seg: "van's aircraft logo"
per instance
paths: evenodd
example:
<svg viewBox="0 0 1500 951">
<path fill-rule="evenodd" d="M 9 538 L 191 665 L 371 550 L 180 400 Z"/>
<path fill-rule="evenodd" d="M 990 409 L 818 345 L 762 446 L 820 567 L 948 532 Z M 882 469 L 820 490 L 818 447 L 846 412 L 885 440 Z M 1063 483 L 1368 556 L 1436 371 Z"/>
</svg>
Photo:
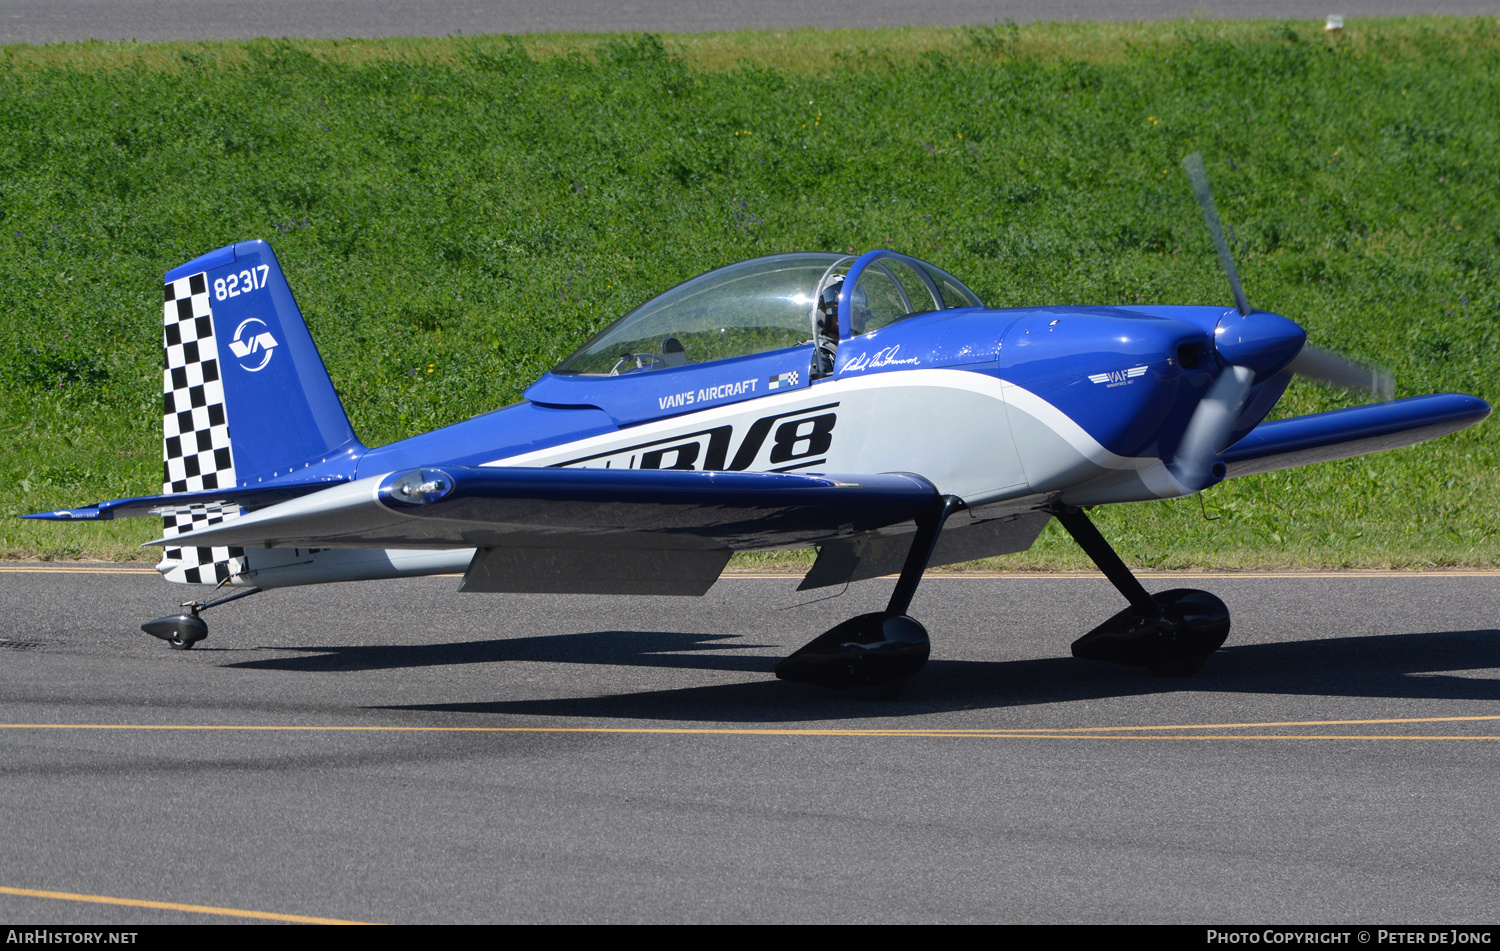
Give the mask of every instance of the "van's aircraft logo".
<svg viewBox="0 0 1500 951">
<path fill-rule="evenodd" d="M 696 391 L 690 390 L 658 397 L 660 409 L 679 408 L 745 394 L 753 394 L 756 390 L 757 380 L 750 379 L 700 388 Z"/>
<path fill-rule="evenodd" d="M 1088 379 L 1092 382 L 1098 384 L 1105 384 L 1109 387 L 1131 383 L 1134 379 L 1144 375 L 1148 368 L 1145 364 L 1120 371 L 1113 371 L 1089 375 Z"/>
<path fill-rule="evenodd" d="M 249 372 L 257 372 L 265 367 L 272 358 L 277 342 L 269 332 L 265 323 L 257 318 L 249 318 L 242 322 L 237 328 L 229 345 L 230 350 L 239 361 L 241 367 Z"/>
</svg>

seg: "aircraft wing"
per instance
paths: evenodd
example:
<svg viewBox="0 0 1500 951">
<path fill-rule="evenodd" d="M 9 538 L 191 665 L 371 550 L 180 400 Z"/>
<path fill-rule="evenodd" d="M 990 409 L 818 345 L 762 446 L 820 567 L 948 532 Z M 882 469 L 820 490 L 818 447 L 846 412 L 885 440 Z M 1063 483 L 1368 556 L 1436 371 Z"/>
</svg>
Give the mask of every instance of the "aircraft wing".
<svg viewBox="0 0 1500 951">
<path fill-rule="evenodd" d="M 712 584 L 733 551 L 805 546 L 909 522 L 939 498 L 933 485 L 919 476 L 904 474 L 842 476 L 747 472 L 441 466 L 370 477 L 275 504 L 217 526 L 154 541 L 154 546 L 221 546 L 295 548 L 478 549 L 463 590 L 700 594 Z"/>
<path fill-rule="evenodd" d="M 655 548 L 747 550 L 802 545 L 824 538 L 852 534 L 911 520 L 938 496 L 933 485 L 919 476 L 900 474 L 846 476 L 680 470 L 635 470 L 444 466 L 370 477 L 276 504 L 212 528 L 155 541 L 151 545 L 186 545 L 347 548 L 561 547 L 596 545 L 644 549 Z"/>
<path fill-rule="evenodd" d="M 1228 466 L 1227 478 L 1244 476 L 1398 448 L 1451 433 L 1483 420 L 1491 412 L 1488 404 L 1479 398 L 1461 394 L 1433 394 L 1263 423 L 1219 456 Z"/>
</svg>

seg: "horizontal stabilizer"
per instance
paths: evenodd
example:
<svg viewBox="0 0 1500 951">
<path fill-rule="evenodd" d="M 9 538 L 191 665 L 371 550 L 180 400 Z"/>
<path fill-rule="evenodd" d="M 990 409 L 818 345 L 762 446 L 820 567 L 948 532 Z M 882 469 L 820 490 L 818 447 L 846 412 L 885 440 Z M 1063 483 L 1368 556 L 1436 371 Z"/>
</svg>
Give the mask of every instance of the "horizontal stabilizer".
<svg viewBox="0 0 1500 951">
<path fill-rule="evenodd" d="M 152 496 L 122 498 L 73 509 L 58 510 L 27 515 L 22 518 L 63 521 L 106 520 L 124 517 L 159 516 L 170 511 L 198 506 L 237 506 L 253 510 L 322 490 L 349 480 L 345 478 L 331 477 L 312 481 L 262 484 L 251 487 L 222 489 Z"/>
<path fill-rule="evenodd" d="M 936 489 L 922 477 L 904 474 L 844 476 L 749 472 L 443 466 L 375 476 L 277 504 L 227 523 L 150 544 L 338 548 L 488 548 L 731 551 L 803 546 L 910 521 L 937 497 Z"/>
<path fill-rule="evenodd" d="M 1228 477 L 1244 476 L 1398 448 L 1446 435 L 1477 423 L 1488 416 L 1491 408 L 1483 399 L 1461 394 L 1434 394 L 1263 423 L 1219 456 L 1228 465 Z"/>
</svg>

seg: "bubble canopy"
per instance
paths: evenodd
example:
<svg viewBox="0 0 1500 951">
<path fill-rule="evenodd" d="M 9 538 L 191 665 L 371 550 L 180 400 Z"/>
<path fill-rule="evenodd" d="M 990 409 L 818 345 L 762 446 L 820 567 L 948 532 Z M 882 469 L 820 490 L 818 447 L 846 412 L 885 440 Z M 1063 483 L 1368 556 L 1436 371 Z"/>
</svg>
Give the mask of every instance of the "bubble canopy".
<svg viewBox="0 0 1500 951">
<path fill-rule="evenodd" d="M 815 306 L 818 292 L 857 260 L 853 257 L 831 253 L 807 252 L 775 255 L 732 264 L 695 277 L 640 305 L 591 339 L 552 371 L 560 375 L 615 376 L 722 360 L 812 344 L 815 324 Z M 902 257 L 926 270 L 941 284 L 963 288 L 964 293 L 947 306 L 978 305 L 978 298 L 942 270 Z"/>
</svg>

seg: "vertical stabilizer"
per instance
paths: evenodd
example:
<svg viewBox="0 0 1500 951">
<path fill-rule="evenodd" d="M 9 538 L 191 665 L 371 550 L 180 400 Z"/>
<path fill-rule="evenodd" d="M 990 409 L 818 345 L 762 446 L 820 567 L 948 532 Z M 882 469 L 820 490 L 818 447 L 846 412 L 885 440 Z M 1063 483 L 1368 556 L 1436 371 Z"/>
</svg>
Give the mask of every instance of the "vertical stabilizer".
<svg viewBox="0 0 1500 951">
<path fill-rule="evenodd" d="M 175 494 L 260 484 L 290 477 L 303 480 L 324 475 L 350 476 L 364 448 L 354 433 L 271 248 L 264 241 L 247 241 L 212 252 L 169 272 L 165 278 L 164 341 L 163 494 Z M 237 548 L 167 548 L 158 568 L 169 580 L 192 583 L 221 583 L 245 570 L 244 552 Z M 197 505 L 164 514 L 164 534 L 170 537 L 240 516 L 241 508 L 228 505 Z"/>
</svg>

